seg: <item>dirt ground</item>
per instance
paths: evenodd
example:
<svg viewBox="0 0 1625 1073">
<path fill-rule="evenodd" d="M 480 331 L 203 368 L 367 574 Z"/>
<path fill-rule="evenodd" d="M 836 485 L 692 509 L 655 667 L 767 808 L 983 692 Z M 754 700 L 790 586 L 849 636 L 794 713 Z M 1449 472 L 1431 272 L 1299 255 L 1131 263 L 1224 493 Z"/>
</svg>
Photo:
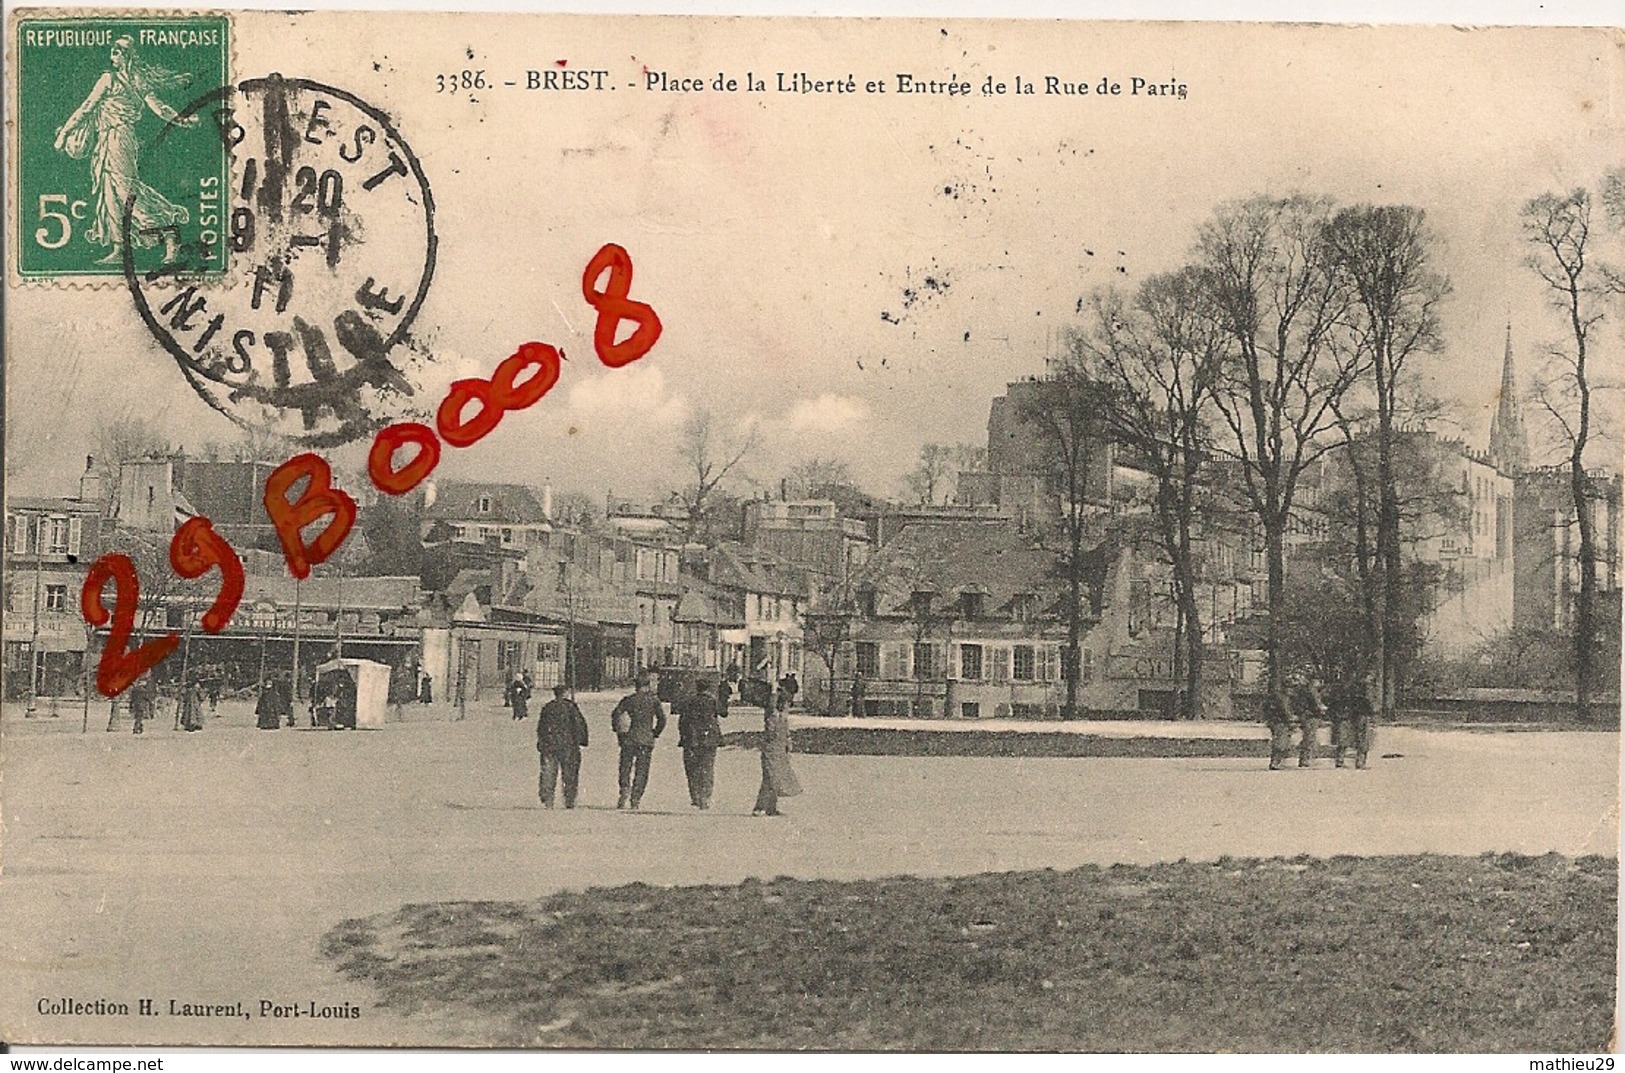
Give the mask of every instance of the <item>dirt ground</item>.
<svg viewBox="0 0 1625 1073">
<path fill-rule="evenodd" d="M 582 808 L 545 812 L 537 801 L 533 720 L 518 724 L 494 704 L 455 722 L 451 709 L 408 708 L 405 720 L 375 731 L 253 730 L 246 705 L 226 704 L 199 734 L 174 732 L 167 717 L 143 736 L 105 731 L 105 709 L 91 712 L 91 733 L 80 734 L 80 711 L 64 708 L 60 718 L 27 720 L 8 706 L 1 720 L 3 833 L 0 849 L 0 1035 L 13 1042 L 468 1045 L 492 1038 L 479 1021 L 403 1017 L 375 1006 L 371 991 L 341 979 L 319 955 L 320 937 L 338 921 L 428 900 L 529 899 L 557 891 L 640 881 L 656 884 L 732 883 L 748 877 L 856 878 L 908 874 L 937 876 L 1032 868 L 1244 856 L 1516 852 L 1618 855 L 1618 733 L 1466 733 L 1383 727 L 1372 769 L 1268 771 L 1249 759 L 1043 759 L 796 756 L 805 793 L 778 819 L 749 816 L 760 772 L 756 753 L 731 748 L 718 756 L 717 807 L 704 815 L 688 807 L 674 725 L 659 747 L 642 813 L 615 812 L 615 745 L 608 728 L 609 696 L 584 702 L 594 739 L 584 761 Z M 129 1014 L 45 1013 L 65 1002 L 125 1003 Z M 262 1004 L 357 1015 L 261 1017 Z M 170 1002 L 218 1009 L 200 1018 L 170 1014 Z M 755 719 L 741 711 L 728 729 L 754 729 Z"/>
</svg>

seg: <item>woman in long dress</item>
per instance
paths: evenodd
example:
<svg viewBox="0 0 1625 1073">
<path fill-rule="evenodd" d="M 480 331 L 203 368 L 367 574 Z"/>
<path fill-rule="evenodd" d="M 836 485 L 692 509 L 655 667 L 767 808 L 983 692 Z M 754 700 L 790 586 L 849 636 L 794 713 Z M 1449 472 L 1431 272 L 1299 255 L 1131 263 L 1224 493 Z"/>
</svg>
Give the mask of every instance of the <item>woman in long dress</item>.
<svg viewBox="0 0 1625 1073">
<path fill-rule="evenodd" d="M 777 703 L 773 690 L 769 686 L 763 702 L 764 714 L 764 726 L 760 747 L 761 751 L 762 781 L 752 815 L 776 816 L 781 814 L 778 808 L 778 798 L 798 795 L 803 791 L 790 763 L 790 732 L 785 707 Z"/>
<path fill-rule="evenodd" d="M 162 236 L 168 262 L 178 254 L 178 238 L 172 227 L 189 222 L 188 209 L 173 203 L 138 177 L 140 147 L 137 126 L 146 109 L 173 125 L 198 126 L 198 116 L 179 117 L 175 109 L 157 98 L 160 92 L 188 86 L 192 76 L 145 62 L 137 54 L 127 34 L 116 39 L 110 50 L 110 70 L 101 75 L 84 101 L 56 132 L 54 147 L 77 159 L 90 155 L 93 185 L 94 217 L 86 239 L 94 245 L 111 247 L 111 252 L 98 263 L 109 264 L 122 259 L 121 221 L 127 202 L 130 206 L 131 237 L 139 247 L 153 247 Z"/>
</svg>

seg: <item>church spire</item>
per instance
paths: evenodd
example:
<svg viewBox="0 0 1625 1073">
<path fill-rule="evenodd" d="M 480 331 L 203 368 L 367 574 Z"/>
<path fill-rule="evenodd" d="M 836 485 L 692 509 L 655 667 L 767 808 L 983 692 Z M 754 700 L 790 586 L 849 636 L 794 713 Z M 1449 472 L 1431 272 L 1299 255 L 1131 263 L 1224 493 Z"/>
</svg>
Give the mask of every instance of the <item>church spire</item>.
<svg viewBox="0 0 1625 1073">
<path fill-rule="evenodd" d="M 1514 365 L 1510 321 L 1507 325 L 1501 384 L 1497 410 L 1492 419 L 1489 442 L 1489 453 L 1493 462 L 1502 473 L 1513 475 L 1522 472 L 1527 466 L 1528 447 L 1522 417 Z"/>
</svg>

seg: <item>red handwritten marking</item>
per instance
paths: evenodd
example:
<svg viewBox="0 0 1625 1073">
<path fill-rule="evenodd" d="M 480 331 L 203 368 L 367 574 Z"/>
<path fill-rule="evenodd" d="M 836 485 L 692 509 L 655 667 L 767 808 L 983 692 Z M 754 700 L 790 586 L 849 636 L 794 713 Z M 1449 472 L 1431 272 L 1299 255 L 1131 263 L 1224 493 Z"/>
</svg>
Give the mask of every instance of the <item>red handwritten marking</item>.
<svg viewBox="0 0 1625 1073">
<path fill-rule="evenodd" d="M 599 312 L 594 332 L 594 347 L 601 361 L 611 368 L 621 367 L 644 356 L 654 345 L 663 330 L 659 318 L 648 304 L 628 299 L 633 271 L 630 256 L 617 244 L 605 244 L 590 261 L 583 276 L 582 288 L 585 300 Z M 632 335 L 619 343 L 614 340 L 622 320 L 632 320 L 637 326 Z M 603 291 L 595 289 L 599 278 L 607 269 L 609 276 Z"/>
<path fill-rule="evenodd" d="M 264 507 L 278 534 L 290 572 L 297 579 L 308 578 L 312 565 L 323 562 L 338 549 L 354 525 L 358 511 L 354 499 L 331 484 L 331 469 L 324 459 L 312 452 L 293 457 L 274 470 L 267 480 L 263 500 Z M 315 540 L 307 543 L 301 531 L 324 517 L 329 519 Z M 307 479 L 306 487 L 297 500 L 290 503 L 286 494 L 302 478 Z"/>
<path fill-rule="evenodd" d="M 530 342 L 522 345 L 518 351 L 503 361 L 490 379 L 471 378 L 453 382 L 437 413 L 437 427 L 441 438 L 456 448 L 471 446 L 495 429 L 505 412 L 526 408 L 542 398 L 557 383 L 562 355 L 553 346 Z M 463 415 L 468 405 L 475 401 L 480 408 L 472 418 L 466 420 Z M 540 369 L 521 383 L 517 383 L 518 376 L 532 366 Z"/>
<path fill-rule="evenodd" d="M 388 426 L 377 434 L 368 456 L 368 474 L 381 491 L 398 496 L 417 486 L 438 466 L 442 439 L 456 447 L 470 446 L 493 430 L 506 412 L 524 409 L 541 400 L 559 381 L 564 355 L 551 345 L 528 341 L 500 364 L 490 379 L 456 380 L 437 410 L 436 430 L 412 421 Z M 262 505 L 276 529 L 291 575 L 301 580 L 338 550 L 355 524 L 358 509 L 352 496 L 332 486 L 331 466 L 317 454 L 307 453 L 290 458 L 267 478 Z M 81 612 L 92 627 L 113 624 L 98 667 L 97 686 L 107 696 L 116 696 L 173 652 L 180 639 L 172 632 L 127 652 L 139 596 L 139 579 L 130 557 L 111 552 L 93 563 L 81 593 Z M 598 313 L 594 334 L 594 347 L 603 364 L 618 368 L 644 356 L 658 339 L 663 327 L 651 306 L 628 298 L 632 279 L 631 257 L 617 244 L 605 244 L 592 259 L 583 276 L 583 296 Z M 205 517 L 190 518 L 173 536 L 169 552 L 171 569 L 182 578 L 195 579 L 217 566 L 222 573 L 221 589 L 201 625 L 211 634 L 224 630 L 240 603 L 247 583 L 240 557 Z M 409 444 L 419 452 L 402 468 L 394 468 L 394 452 Z M 113 611 L 103 605 L 102 592 L 109 580 L 115 584 Z M 325 518 L 326 522 L 314 541 L 304 541 L 303 530 Z M 633 334 L 619 343 L 614 340 L 622 321 L 636 324 Z M 475 417 L 465 422 L 461 414 L 472 401 L 481 405 Z M 287 495 L 302 479 L 306 485 L 295 501 Z M 606 270 L 610 274 L 602 291 L 595 286 Z"/>
<path fill-rule="evenodd" d="M 379 432 L 369 453 L 368 473 L 376 487 L 389 495 L 400 495 L 410 491 L 430 475 L 438 464 L 441 454 L 440 441 L 428 426 L 414 422 L 405 422 L 386 427 Z M 398 470 L 393 467 L 394 454 L 398 449 L 409 444 L 418 446 L 418 451 L 409 463 Z"/>
<path fill-rule="evenodd" d="M 241 560 L 230 544 L 216 532 L 208 518 L 194 517 L 187 520 L 172 539 L 169 552 L 170 564 L 179 577 L 195 580 L 216 566 L 221 570 L 221 589 L 209 611 L 201 619 L 202 628 L 209 633 L 219 633 L 224 629 L 240 603 L 245 590 L 245 575 Z"/>
<path fill-rule="evenodd" d="M 118 553 L 109 553 L 99 558 L 92 566 L 85 580 L 81 594 L 81 610 L 86 621 L 95 628 L 106 625 L 111 618 L 112 627 L 98 664 L 97 689 L 110 698 L 119 695 L 137 679 L 168 656 L 180 644 L 178 635 L 172 632 L 148 642 L 133 651 L 127 650 L 139 599 L 139 584 L 134 564 L 128 556 Z M 103 589 L 110 580 L 114 585 L 114 607 L 110 613 L 102 601 Z"/>
<path fill-rule="evenodd" d="M 559 59 L 554 61 L 556 66 L 560 68 L 566 68 L 568 63 L 567 59 Z"/>
</svg>

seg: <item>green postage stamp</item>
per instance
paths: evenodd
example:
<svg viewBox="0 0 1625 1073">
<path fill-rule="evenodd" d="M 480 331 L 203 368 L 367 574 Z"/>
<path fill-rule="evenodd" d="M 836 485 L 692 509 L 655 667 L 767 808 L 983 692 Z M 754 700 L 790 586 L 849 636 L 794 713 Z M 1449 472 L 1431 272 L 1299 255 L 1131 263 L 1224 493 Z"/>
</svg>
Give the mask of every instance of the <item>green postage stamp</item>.
<svg viewBox="0 0 1625 1073">
<path fill-rule="evenodd" d="M 130 14 L 18 19 L 13 24 L 16 69 L 17 183 L 14 205 L 18 273 L 28 279 L 121 275 L 127 247 L 136 271 L 148 271 L 184 256 L 190 272 L 214 274 L 225 269 L 224 213 L 229 151 L 212 111 L 228 78 L 229 24 L 225 15 L 154 16 Z"/>
</svg>

